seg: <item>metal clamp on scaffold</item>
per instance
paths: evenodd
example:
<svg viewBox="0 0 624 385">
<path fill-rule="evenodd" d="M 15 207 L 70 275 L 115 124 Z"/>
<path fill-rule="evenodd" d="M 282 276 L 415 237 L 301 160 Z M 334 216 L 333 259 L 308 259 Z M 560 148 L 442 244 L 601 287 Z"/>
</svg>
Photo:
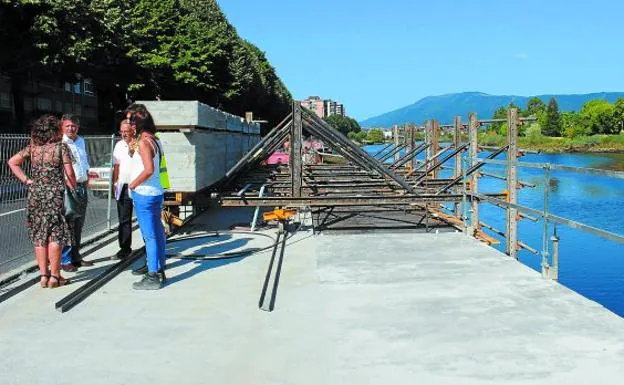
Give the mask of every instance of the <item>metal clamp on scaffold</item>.
<svg viewBox="0 0 624 385">
<path fill-rule="evenodd" d="M 289 233 L 288 222 L 296 215 L 296 210 L 292 209 L 277 209 L 263 214 L 263 218 L 265 222 L 270 221 L 279 221 L 279 228 L 263 286 L 259 302 L 259 309 L 270 312 L 274 310 L 281 270 L 287 238 Z M 276 259 L 278 248 L 281 248 L 277 260 Z M 275 269 L 272 268 L 275 264 Z"/>
</svg>

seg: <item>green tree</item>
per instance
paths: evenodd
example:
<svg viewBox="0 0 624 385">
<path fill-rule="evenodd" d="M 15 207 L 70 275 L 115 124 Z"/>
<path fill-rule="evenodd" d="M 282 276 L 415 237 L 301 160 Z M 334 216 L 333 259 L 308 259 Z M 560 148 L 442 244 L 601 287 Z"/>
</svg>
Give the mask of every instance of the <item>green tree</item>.
<svg viewBox="0 0 624 385">
<path fill-rule="evenodd" d="M 581 109 L 580 116 L 583 127 L 592 134 L 608 134 L 618 132 L 615 122 L 614 115 L 614 106 L 607 101 L 597 99 L 586 102 Z"/>
<path fill-rule="evenodd" d="M 542 100 L 540 98 L 536 97 L 532 97 L 527 103 L 527 108 L 525 112 L 526 117 L 527 116 L 536 115 L 536 116 L 540 113 L 545 111 L 546 110 L 546 106 Z"/>
<path fill-rule="evenodd" d="M 624 98 L 619 98 L 615 101 L 614 106 L 613 117 L 614 121 L 615 129 L 616 130 L 620 133 L 624 132 Z"/>
<path fill-rule="evenodd" d="M 363 142 L 367 139 L 367 133 L 363 131 L 360 131 L 355 134 L 355 138 L 358 142 L 362 143 Z"/>
<path fill-rule="evenodd" d="M 555 99 L 551 98 L 549 101 L 546 111 L 544 115 L 544 122 L 541 126 L 543 134 L 547 136 L 560 136 L 561 132 L 561 119 L 557 103 Z"/>
<path fill-rule="evenodd" d="M 378 143 L 383 143 L 384 141 L 384 134 L 382 130 L 378 129 L 372 129 L 368 132 L 367 137 L 367 141 L 368 141 L 375 144 Z"/>
<path fill-rule="evenodd" d="M 350 132 L 359 132 L 361 129 L 358 122 L 353 119 L 349 117 L 340 115 L 330 115 L 332 116 L 325 117 L 324 120 L 335 129 L 341 132 L 346 135 Z"/>
<path fill-rule="evenodd" d="M 575 138 L 575 137 L 588 135 L 591 133 L 590 129 L 583 124 L 580 114 L 576 112 L 572 111 L 565 111 L 561 113 L 561 120 L 562 134 L 569 138 Z"/>
<path fill-rule="evenodd" d="M 0 73 L 10 76 L 17 125 L 23 127 L 25 119 L 22 90 L 29 79 L 45 80 L 62 78 L 72 81 L 90 67 L 90 59 L 106 45 L 110 30 L 106 23 L 111 20 L 110 15 L 114 13 L 106 10 L 113 5 L 111 0 L 96 1 L 48 0 L 0 0 L 0 46 L 2 50 L 0 57 Z"/>
<path fill-rule="evenodd" d="M 93 78 L 97 85 L 99 104 L 109 111 L 125 107 L 127 96 L 133 99 L 155 99 L 198 100 L 238 115 L 251 110 L 256 117 L 269 120 L 268 129 L 287 114 L 291 107 L 292 97 L 261 50 L 239 37 L 235 29 L 227 20 L 215 0 L 138 0 L 131 2 L 116 0 L 0 0 L 0 73 L 8 75 L 11 79 L 19 125 L 23 126 L 23 99 L 22 90 L 29 79 L 48 79 L 73 81 L 79 75 Z"/>
<path fill-rule="evenodd" d="M 507 117 L 507 110 L 506 108 L 501 106 L 501 107 L 496 110 L 493 115 L 492 119 L 506 119 Z M 491 126 L 492 130 L 498 133 L 501 133 L 501 129 L 504 123 L 500 122 L 493 122 Z"/>
</svg>

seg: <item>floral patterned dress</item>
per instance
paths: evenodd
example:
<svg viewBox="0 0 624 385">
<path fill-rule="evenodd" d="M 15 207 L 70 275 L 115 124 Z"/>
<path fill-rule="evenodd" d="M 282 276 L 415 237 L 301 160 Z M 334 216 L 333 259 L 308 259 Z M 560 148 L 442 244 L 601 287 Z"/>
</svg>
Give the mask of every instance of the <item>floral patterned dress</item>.
<svg viewBox="0 0 624 385">
<path fill-rule="evenodd" d="M 49 242 L 57 243 L 62 246 L 71 244 L 72 238 L 69 225 L 63 214 L 65 185 L 64 176 L 64 164 L 71 164 L 73 160 L 70 150 L 66 144 L 59 142 L 39 146 L 32 144 L 20 151 L 22 157 L 31 159 L 31 178 L 33 182 L 29 187 L 27 203 L 27 225 L 30 238 L 35 247 L 42 246 L 47 246 Z"/>
</svg>

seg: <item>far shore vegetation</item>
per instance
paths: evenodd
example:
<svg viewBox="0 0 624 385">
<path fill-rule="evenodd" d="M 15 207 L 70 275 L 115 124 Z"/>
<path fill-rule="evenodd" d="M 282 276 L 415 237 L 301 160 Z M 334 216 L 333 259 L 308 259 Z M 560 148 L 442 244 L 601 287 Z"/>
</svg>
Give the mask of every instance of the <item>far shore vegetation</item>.
<svg viewBox="0 0 624 385">
<path fill-rule="evenodd" d="M 541 99 L 534 97 L 527 104 L 527 108 L 523 110 L 512 103 L 495 111 L 492 119 L 506 119 L 509 108 L 517 108 L 521 117 L 535 119 L 531 121 L 525 121 L 519 127 L 519 147 L 524 149 L 550 153 L 567 152 L 624 153 L 624 98 L 620 98 L 613 103 L 599 99 L 586 102 L 579 111 L 570 111 L 560 112 L 556 100 L 552 97 L 546 105 Z M 506 143 L 507 125 L 504 121 L 481 127 L 478 140 L 480 145 L 500 147 Z M 348 132 L 348 137 L 362 144 L 384 143 L 383 132 L 377 128 L 368 131 Z M 442 133 L 441 141 L 452 141 L 452 133 Z M 425 137 L 423 132 L 419 130 L 416 134 L 416 140 L 421 140 Z M 462 138 L 463 142 L 468 138 Z"/>
</svg>

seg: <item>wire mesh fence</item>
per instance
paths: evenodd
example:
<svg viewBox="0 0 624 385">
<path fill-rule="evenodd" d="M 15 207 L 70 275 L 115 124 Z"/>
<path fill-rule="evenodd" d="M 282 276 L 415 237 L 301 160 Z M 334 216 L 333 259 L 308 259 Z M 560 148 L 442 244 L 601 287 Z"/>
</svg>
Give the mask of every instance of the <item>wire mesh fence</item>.
<svg viewBox="0 0 624 385">
<path fill-rule="evenodd" d="M 33 246 L 29 238 L 26 226 L 26 204 L 28 193 L 28 188 L 14 177 L 7 164 L 8 159 L 30 143 L 29 135 L 12 135 L 0 134 L 0 277 L 9 272 L 33 261 Z M 114 136 L 84 136 L 86 149 L 90 164 L 87 214 L 82 235 L 83 240 L 102 231 L 109 229 L 117 223 L 117 213 L 111 193 L 112 189 L 112 151 L 116 140 Z M 30 165 L 28 161 L 22 166 L 26 172 L 30 176 Z"/>
</svg>

